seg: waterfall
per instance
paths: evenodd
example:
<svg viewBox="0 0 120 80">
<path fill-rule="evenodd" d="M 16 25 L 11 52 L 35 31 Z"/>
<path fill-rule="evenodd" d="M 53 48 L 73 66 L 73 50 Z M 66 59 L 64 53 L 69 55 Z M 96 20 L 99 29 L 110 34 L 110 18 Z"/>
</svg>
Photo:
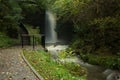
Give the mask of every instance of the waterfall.
<svg viewBox="0 0 120 80">
<path fill-rule="evenodd" d="M 56 20 L 55 16 L 52 12 L 47 10 L 46 13 L 46 24 L 45 28 L 46 26 L 45 31 L 45 43 L 56 43 L 57 41 L 57 34 L 55 30 L 56 26 Z"/>
</svg>

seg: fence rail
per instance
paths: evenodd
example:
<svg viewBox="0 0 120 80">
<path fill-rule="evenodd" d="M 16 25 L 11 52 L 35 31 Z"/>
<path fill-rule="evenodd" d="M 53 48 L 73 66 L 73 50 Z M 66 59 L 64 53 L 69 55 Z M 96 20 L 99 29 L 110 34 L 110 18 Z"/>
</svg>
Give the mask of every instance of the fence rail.
<svg viewBox="0 0 120 80">
<path fill-rule="evenodd" d="M 39 46 L 41 44 L 44 49 L 45 47 L 45 36 L 42 34 L 21 34 L 21 44 L 23 49 L 24 45 L 31 45 L 31 43 L 34 51 L 36 44 L 37 46 L 37 41 Z"/>
</svg>

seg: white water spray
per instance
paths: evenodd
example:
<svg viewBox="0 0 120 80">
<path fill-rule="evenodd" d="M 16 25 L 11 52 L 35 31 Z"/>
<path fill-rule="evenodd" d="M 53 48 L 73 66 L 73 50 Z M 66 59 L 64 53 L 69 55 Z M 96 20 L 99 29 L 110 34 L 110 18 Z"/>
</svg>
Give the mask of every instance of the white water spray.
<svg viewBox="0 0 120 80">
<path fill-rule="evenodd" d="M 47 10 L 46 13 L 46 25 L 45 34 L 46 40 L 45 38 L 45 43 L 56 43 L 57 41 L 57 34 L 55 30 L 56 26 L 56 20 L 55 16 L 52 12 Z"/>
</svg>

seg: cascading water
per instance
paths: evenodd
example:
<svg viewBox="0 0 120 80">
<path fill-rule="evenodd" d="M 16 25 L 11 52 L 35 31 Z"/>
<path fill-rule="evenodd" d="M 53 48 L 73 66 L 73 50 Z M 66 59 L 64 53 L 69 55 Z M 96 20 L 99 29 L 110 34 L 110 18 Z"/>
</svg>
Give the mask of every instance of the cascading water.
<svg viewBox="0 0 120 80">
<path fill-rule="evenodd" d="M 47 10 L 46 13 L 46 24 L 45 35 L 46 39 L 45 37 L 45 43 L 56 43 L 57 41 L 57 34 L 55 30 L 56 24 L 56 20 L 55 16 L 52 12 Z"/>
</svg>

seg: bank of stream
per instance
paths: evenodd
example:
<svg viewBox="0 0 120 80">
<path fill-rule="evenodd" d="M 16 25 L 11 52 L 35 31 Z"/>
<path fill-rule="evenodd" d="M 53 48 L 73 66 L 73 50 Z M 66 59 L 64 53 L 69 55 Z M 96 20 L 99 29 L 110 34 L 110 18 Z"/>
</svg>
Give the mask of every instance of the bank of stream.
<svg viewBox="0 0 120 80">
<path fill-rule="evenodd" d="M 86 68 L 88 72 L 87 75 L 87 80 L 120 80 L 118 79 L 119 77 L 118 73 L 117 75 L 115 71 L 108 69 L 106 69 L 102 67 L 89 64 L 84 62 L 76 56 L 77 57 L 71 58 L 61 59 L 58 61 L 65 62 L 72 62 L 77 63 Z M 53 46 L 55 45 L 50 45 L 46 47 L 51 54 L 53 59 L 56 60 L 58 60 L 58 52 L 67 48 L 69 46 L 65 45 L 61 45 Z M 117 79 L 112 79 L 115 78 L 116 78 L 117 76 Z M 113 75 L 114 74 L 116 75 Z"/>
</svg>

